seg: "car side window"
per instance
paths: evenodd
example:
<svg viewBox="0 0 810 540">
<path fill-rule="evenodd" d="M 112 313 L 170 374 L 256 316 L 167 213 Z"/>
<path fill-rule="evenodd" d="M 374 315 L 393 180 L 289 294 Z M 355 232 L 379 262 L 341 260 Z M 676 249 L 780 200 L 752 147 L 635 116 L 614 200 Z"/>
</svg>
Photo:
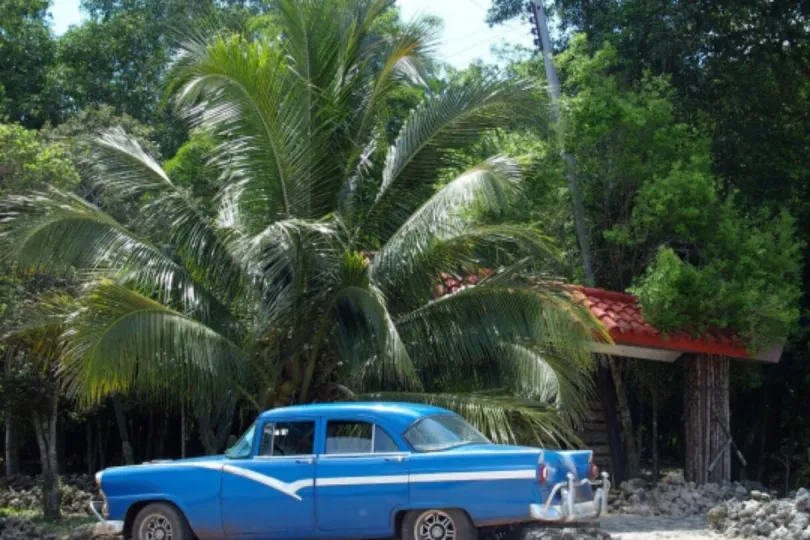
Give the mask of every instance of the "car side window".
<svg viewBox="0 0 810 540">
<path fill-rule="evenodd" d="M 333 420 L 327 422 L 326 454 L 357 454 L 389 452 L 399 451 L 395 443 L 385 431 L 374 424 L 360 421 L 341 421 Z"/>
<path fill-rule="evenodd" d="M 289 456 L 310 455 L 314 453 L 314 443 L 315 421 L 300 421 L 298 422 L 286 422 L 266 423 L 263 428 L 262 436 L 259 453 L 260 456 Z"/>
<path fill-rule="evenodd" d="M 374 448 L 373 449 L 374 453 L 387 453 L 398 452 L 400 451 L 396 444 L 386 431 L 379 427 L 375 426 Z"/>
</svg>

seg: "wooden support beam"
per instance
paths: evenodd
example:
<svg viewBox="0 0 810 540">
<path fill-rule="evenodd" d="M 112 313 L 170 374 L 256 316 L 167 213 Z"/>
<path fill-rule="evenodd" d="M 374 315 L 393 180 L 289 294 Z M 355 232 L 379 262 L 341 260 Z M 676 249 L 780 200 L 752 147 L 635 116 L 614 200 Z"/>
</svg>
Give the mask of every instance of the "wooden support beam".
<svg viewBox="0 0 810 540">
<path fill-rule="evenodd" d="M 702 484 L 711 482 L 723 483 L 731 481 L 731 449 L 729 445 L 730 421 L 729 396 L 729 361 L 727 357 L 696 354 L 684 355 L 685 385 L 684 408 L 685 428 L 685 476 L 687 480 Z"/>
</svg>

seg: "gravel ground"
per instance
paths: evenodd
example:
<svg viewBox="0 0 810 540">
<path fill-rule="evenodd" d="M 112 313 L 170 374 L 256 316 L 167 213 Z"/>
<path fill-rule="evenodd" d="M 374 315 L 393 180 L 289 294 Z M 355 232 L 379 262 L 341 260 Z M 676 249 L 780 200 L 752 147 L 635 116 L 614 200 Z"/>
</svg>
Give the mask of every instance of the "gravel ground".
<svg viewBox="0 0 810 540">
<path fill-rule="evenodd" d="M 708 529 L 705 516 L 678 517 L 623 515 L 610 515 L 600 520 L 601 528 L 611 534 L 614 540 L 700 540 L 720 537 Z"/>
</svg>

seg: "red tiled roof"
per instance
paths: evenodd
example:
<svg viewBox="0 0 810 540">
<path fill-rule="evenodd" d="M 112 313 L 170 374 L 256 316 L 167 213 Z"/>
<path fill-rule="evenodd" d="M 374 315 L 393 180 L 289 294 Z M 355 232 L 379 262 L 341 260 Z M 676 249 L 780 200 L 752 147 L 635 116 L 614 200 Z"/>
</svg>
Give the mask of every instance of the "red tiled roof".
<svg viewBox="0 0 810 540">
<path fill-rule="evenodd" d="M 633 295 L 576 285 L 562 285 L 572 291 L 575 299 L 585 303 L 596 318 L 600 320 L 616 345 L 622 345 L 662 349 L 676 351 L 720 355 L 738 358 L 751 358 L 742 341 L 735 333 L 729 330 L 708 330 L 698 336 L 686 331 L 678 331 L 665 334 L 661 332 L 644 319 L 641 306 Z M 441 282 L 436 291 L 437 298 L 477 284 L 481 280 L 491 275 L 493 270 L 483 269 L 474 274 L 470 273 L 462 276 L 441 273 Z M 781 354 L 781 346 L 756 358 L 775 363 Z"/>
<path fill-rule="evenodd" d="M 750 358 L 742 340 L 731 330 L 708 330 L 697 336 L 685 331 L 680 331 L 664 334 L 644 319 L 641 307 L 636 298 L 629 294 L 572 285 L 568 288 L 573 291 L 575 300 L 585 303 L 593 314 L 600 320 L 616 344 L 656 348 L 678 351 L 722 355 L 739 358 Z"/>
</svg>

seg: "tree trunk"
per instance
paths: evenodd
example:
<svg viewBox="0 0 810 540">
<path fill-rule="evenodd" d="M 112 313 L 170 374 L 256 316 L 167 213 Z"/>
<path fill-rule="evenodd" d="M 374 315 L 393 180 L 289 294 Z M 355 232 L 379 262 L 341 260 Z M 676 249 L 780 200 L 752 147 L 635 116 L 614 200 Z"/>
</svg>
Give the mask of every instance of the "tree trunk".
<svg viewBox="0 0 810 540">
<path fill-rule="evenodd" d="M 639 459 L 637 450 L 635 445 L 633 424 L 627 397 L 627 392 L 621 372 L 621 367 L 617 358 L 609 357 L 610 368 L 616 393 L 618 409 L 622 431 L 622 438 L 624 443 L 628 478 L 634 478 L 638 476 L 639 468 Z"/>
<path fill-rule="evenodd" d="M 105 440 L 104 433 L 102 427 L 101 418 L 96 418 L 97 436 L 96 440 L 97 446 L 97 452 L 98 458 L 99 470 L 103 470 L 105 468 L 106 460 L 106 456 L 104 450 L 104 444 Z"/>
<path fill-rule="evenodd" d="M 32 421 L 39 449 L 42 472 L 42 494 L 43 516 L 49 520 L 60 519 L 60 498 L 58 476 L 57 431 L 58 396 L 48 397 L 48 411 L 44 412 L 36 410 L 32 410 Z"/>
<path fill-rule="evenodd" d="M 158 441 L 156 454 L 158 458 L 163 458 L 166 456 L 165 451 L 165 441 L 167 432 L 167 428 L 170 420 L 168 413 L 164 413 L 160 421 L 160 424 L 158 432 Z"/>
<path fill-rule="evenodd" d="M 86 431 L 86 470 L 88 475 L 93 475 L 95 471 L 94 455 L 93 436 L 93 425 L 89 418 L 85 423 Z"/>
<path fill-rule="evenodd" d="M 65 450 L 65 432 L 63 424 L 57 424 L 57 435 L 56 439 L 57 447 L 58 470 L 64 471 L 68 470 L 67 452 Z"/>
<path fill-rule="evenodd" d="M 144 461 L 150 461 L 154 459 L 155 438 L 155 412 L 150 409 L 149 414 L 148 428 L 147 435 L 147 443 L 146 448 L 144 452 Z"/>
<path fill-rule="evenodd" d="M 186 424 L 185 405 L 181 405 L 181 458 L 186 458 L 186 441 L 187 437 L 186 428 Z"/>
<path fill-rule="evenodd" d="M 656 393 L 652 392 L 652 400 L 651 439 L 652 464 L 653 474 L 653 481 L 658 482 L 660 475 L 660 470 L 658 444 L 658 398 Z"/>
<path fill-rule="evenodd" d="M 206 455 L 214 455 L 220 452 L 226 444 L 231 431 L 233 418 L 235 411 L 236 401 L 233 395 L 226 394 L 212 405 L 208 404 L 203 400 L 196 402 L 194 408 L 200 439 L 204 446 Z"/>
<path fill-rule="evenodd" d="M 112 401 L 118 429 L 122 444 L 122 456 L 125 464 L 130 465 L 134 464 L 134 453 L 129 436 L 129 432 L 123 407 L 119 396 L 113 396 Z"/>
<path fill-rule="evenodd" d="M 700 484 L 711 483 L 728 483 L 731 478 L 730 420 L 729 399 L 729 358 L 703 355 L 691 355 L 684 358 L 685 382 L 685 447 L 686 452 L 685 475 L 686 479 Z"/>
<path fill-rule="evenodd" d="M 20 470 L 19 465 L 19 449 L 18 442 L 19 436 L 17 419 L 10 416 L 6 419 L 5 426 L 5 474 L 7 477 L 19 474 Z"/>
</svg>

